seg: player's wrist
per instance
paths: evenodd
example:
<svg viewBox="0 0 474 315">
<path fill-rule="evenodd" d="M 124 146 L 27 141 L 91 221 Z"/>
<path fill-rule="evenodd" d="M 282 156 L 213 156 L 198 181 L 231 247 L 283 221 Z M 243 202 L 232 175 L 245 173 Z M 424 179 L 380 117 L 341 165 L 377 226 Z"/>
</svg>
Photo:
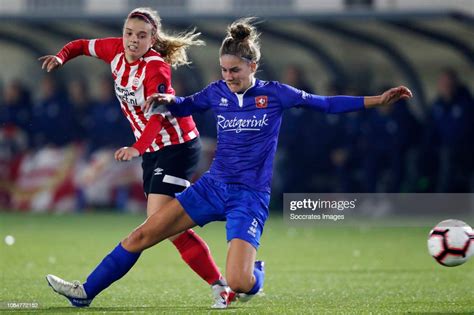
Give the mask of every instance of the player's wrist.
<svg viewBox="0 0 474 315">
<path fill-rule="evenodd" d="M 63 60 L 58 56 L 56 55 L 54 56 L 57 62 L 61 65 L 63 65 Z"/>
<path fill-rule="evenodd" d="M 139 143 L 137 142 L 131 146 L 130 149 L 134 149 L 132 150 L 136 151 L 137 156 L 139 156 L 143 155 L 143 152 L 144 154 L 147 148 L 145 148 Z"/>
</svg>

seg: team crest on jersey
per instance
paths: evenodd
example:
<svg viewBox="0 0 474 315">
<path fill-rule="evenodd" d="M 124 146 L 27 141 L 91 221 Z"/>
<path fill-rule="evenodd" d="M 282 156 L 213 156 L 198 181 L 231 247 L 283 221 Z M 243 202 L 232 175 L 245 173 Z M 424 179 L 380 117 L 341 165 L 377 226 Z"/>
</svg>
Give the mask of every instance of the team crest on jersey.
<svg viewBox="0 0 474 315">
<path fill-rule="evenodd" d="M 256 98 L 255 96 L 255 101 L 257 109 L 258 108 L 267 108 L 268 104 L 268 97 L 266 96 L 257 96 Z"/>
</svg>

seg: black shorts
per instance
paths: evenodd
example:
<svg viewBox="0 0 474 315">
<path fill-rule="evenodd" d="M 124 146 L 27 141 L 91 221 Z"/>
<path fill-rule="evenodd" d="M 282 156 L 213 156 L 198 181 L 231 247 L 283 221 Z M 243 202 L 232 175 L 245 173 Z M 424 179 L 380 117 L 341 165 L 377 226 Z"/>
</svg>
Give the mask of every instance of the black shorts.
<svg viewBox="0 0 474 315">
<path fill-rule="evenodd" d="M 190 185 L 190 181 L 193 174 L 196 169 L 199 160 L 201 148 L 201 143 L 199 137 L 192 140 L 181 144 L 167 146 L 155 152 L 149 153 L 144 153 L 142 157 L 143 181 L 143 186 L 146 197 L 149 194 L 165 194 L 175 198 L 175 193 L 181 192 Z"/>
</svg>

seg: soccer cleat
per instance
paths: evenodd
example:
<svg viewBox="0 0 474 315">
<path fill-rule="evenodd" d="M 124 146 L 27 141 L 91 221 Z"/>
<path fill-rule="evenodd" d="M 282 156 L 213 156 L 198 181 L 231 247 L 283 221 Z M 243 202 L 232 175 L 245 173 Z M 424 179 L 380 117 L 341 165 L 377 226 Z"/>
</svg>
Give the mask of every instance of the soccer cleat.
<svg viewBox="0 0 474 315">
<path fill-rule="evenodd" d="M 50 274 L 45 277 L 48 283 L 56 293 L 60 294 L 66 297 L 70 302 L 72 306 L 79 307 L 88 307 L 92 301 L 92 299 L 88 299 L 86 293 L 82 284 L 78 281 L 68 282 L 56 276 Z"/>
<path fill-rule="evenodd" d="M 226 285 L 216 284 L 211 286 L 212 294 L 214 299 L 214 303 L 211 307 L 215 309 L 223 309 L 227 308 L 230 303 L 229 298 L 230 288 Z"/>
</svg>

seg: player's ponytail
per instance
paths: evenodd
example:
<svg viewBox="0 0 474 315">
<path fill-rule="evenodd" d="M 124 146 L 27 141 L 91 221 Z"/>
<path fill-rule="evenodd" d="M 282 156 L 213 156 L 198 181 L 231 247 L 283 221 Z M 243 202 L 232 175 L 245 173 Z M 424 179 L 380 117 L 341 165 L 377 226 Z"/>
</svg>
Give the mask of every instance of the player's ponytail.
<svg viewBox="0 0 474 315">
<path fill-rule="evenodd" d="M 130 13 L 127 18 L 138 18 L 152 25 L 153 29 L 153 35 L 156 40 L 152 48 L 161 54 L 165 61 L 173 67 L 177 67 L 183 65 L 188 65 L 191 63 L 188 58 L 186 50 L 189 46 L 198 45 L 205 45 L 204 41 L 197 39 L 201 33 L 196 33 L 195 29 L 175 35 L 168 35 L 162 30 L 161 19 L 157 11 L 150 8 L 137 8 Z"/>
<path fill-rule="evenodd" d="M 259 34 L 256 28 L 252 23 L 256 18 L 251 17 L 249 18 L 240 19 L 232 23 L 227 29 L 227 34 L 221 45 L 220 52 L 220 56 L 228 54 L 233 55 L 254 62 L 258 63 L 261 56 L 260 49 Z"/>
<path fill-rule="evenodd" d="M 180 33 L 176 35 L 168 35 L 162 32 L 158 33 L 157 40 L 153 48 L 161 54 L 167 63 L 174 67 L 177 67 L 183 65 L 188 65 L 191 63 L 188 59 L 187 55 L 186 50 L 189 46 L 198 45 L 196 46 L 205 45 L 204 41 L 197 39 L 201 33 L 196 33 L 194 28 L 192 31 Z"/>
</svg>

